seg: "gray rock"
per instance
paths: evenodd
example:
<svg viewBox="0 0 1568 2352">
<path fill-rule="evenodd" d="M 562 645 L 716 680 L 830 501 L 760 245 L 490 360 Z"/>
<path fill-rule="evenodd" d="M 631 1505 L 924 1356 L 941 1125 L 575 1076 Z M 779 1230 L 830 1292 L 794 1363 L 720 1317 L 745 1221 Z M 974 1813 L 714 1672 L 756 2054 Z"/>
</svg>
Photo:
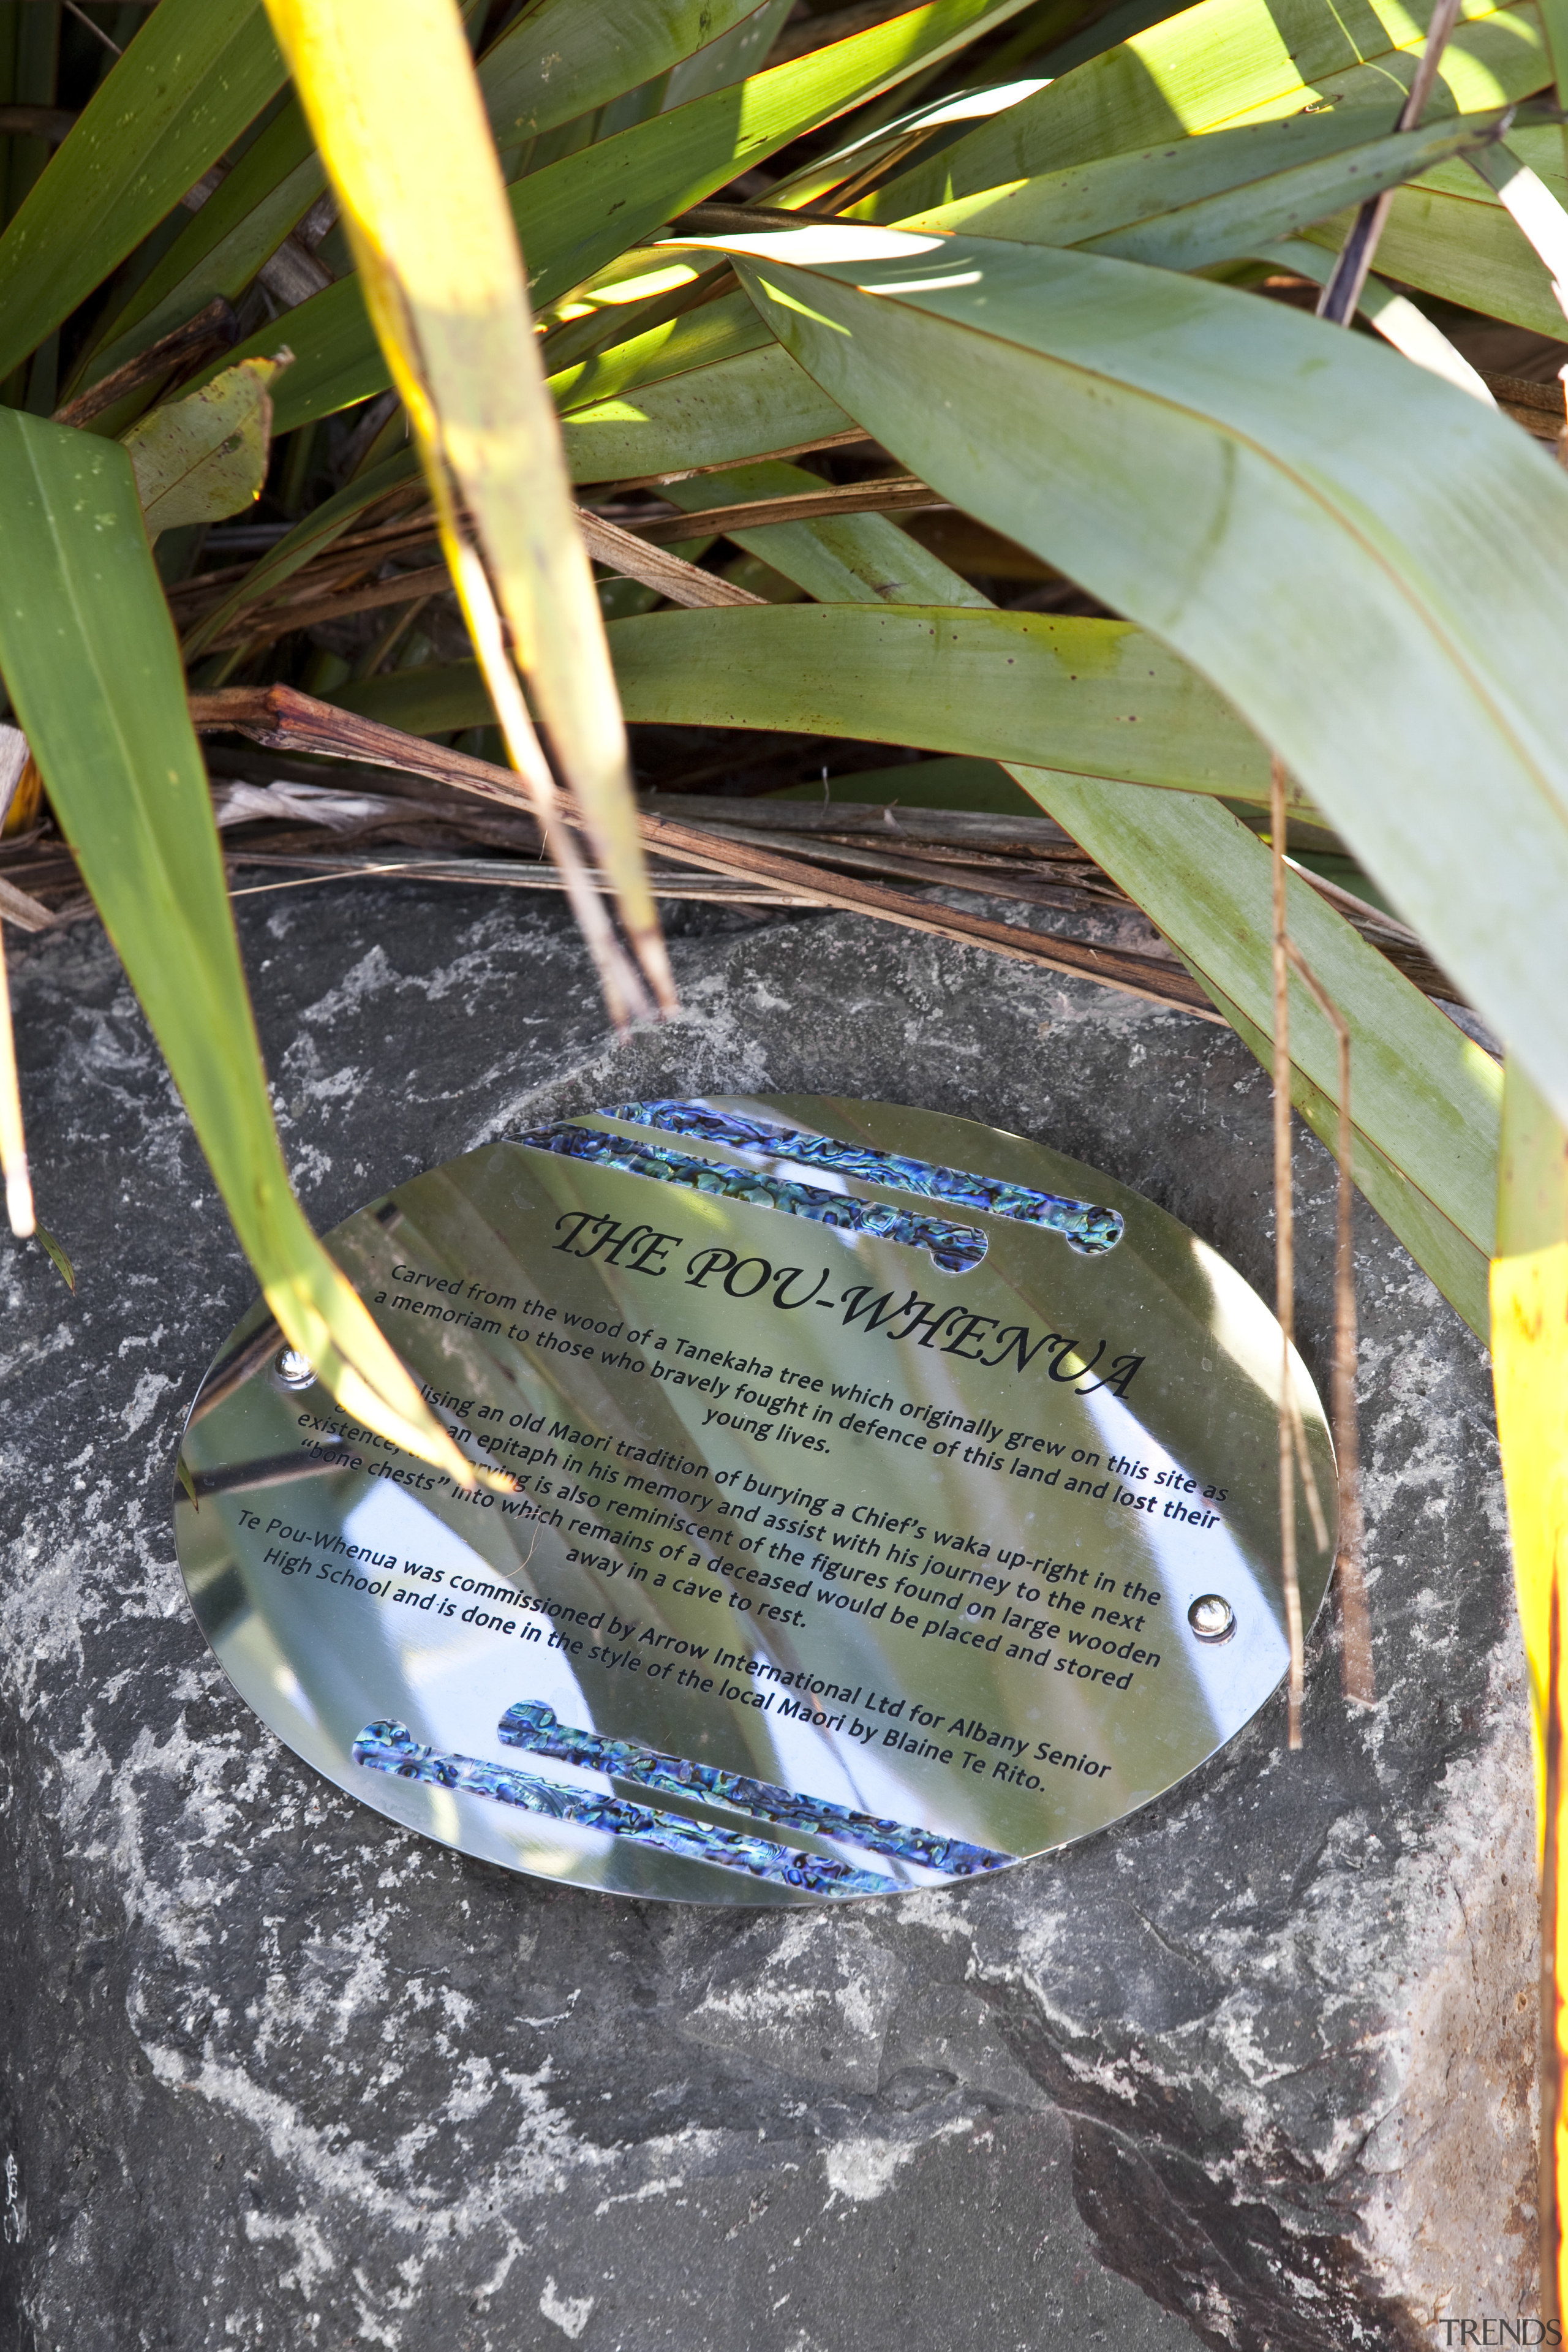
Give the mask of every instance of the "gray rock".
<svg viewBox="0 0 1568 2352">
<path fill-rule="evenodd" d="M 1482 1351 L 1369 1213 L 1359 1226 L 1363 1403 L 1380 1703 L 1347 1710 L 1328 1618 L 1313 1636 L 1304 1753 L 1287 1756 L 1279 1701 L 1221 1759 L 1126 1824 L 996 1881 L 834 1914 L 733 1915 L 617 1902 L 510 1876 L 408 1836 L 314 1778 L 234 1697 L 187 1614 L 172 1549 L 169 1477 L 184 1404 L 253 1288 L 146 1030 L 98 929 L 84 923 L 18 954 L 17 996 L 40 1207 L 80 1273 L 74 1302 L 34 1248 L 4 1255 L 11 1546 L 0 1668 L 5 1810 L 4 2342 L 35 2352 L 381 2345 L 399 2352 L 1025 2352 L 1066 2339 L 1163 2352 L 1194 2343 L 1286 2352 L 1431 2342 L 1430 2321 L 1531 2307 L 1532 1877 L 1526 1727 Z M 889 1097 L 1031 1131 L 1149 1192 L 1268 1290 L 1271 1280 L 1268 1081 L 1229 1033 L 1107 992 L 847 918 L 677 923 L 684 1015 L 625 1045 L 608 1042 L 582 953 L 561 914 L 462 894 L 317 889 L 247 901 L 241 921 L 287 1148 L 317 1223 L 520 1120 L 641 1093 L 775 1087 Z M 1307 1140 L 1300 1149 L 1303 1346 L 1322 1379 L 1331 1289 L 1331 1169 Z"/>
</svg>

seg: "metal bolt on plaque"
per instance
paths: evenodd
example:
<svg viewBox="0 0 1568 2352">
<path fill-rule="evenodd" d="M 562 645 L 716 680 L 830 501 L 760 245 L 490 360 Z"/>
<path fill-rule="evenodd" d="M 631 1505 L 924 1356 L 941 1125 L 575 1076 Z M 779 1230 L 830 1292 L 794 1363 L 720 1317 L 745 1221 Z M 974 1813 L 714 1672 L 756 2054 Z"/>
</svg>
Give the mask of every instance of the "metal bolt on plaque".
<svg viewBox="0 0 1568 2352">
<path fill-rule="evenodd" d="M 239 1693 L 284 1741 L 331 1780 L 401 1823 L 501 1865 L 608 1892 L 747 1906 L 845 1901 L 984 1875 L 1101 1829 L 1175 1784 L 1238 1732 L 1279 1684 L 1288 1664 L 1276 1480 L 1279 1328 L 1242 1277 L 1184 1227 L 1124 1186 L 1021 1138 L 921 1110 L 822 1097 L 628 1103 L 485 1146 L 408 1182 L 338 1228 L 333 1253 L 484 1480 L 467 1490 L 341 1412 L 258 1304 L 231 1335 L 190 1412 L 175 1508 L 178 1551 L 195 1614 Z M 1320 1495 L 1333 1512 L 1333 1456 L 1320 1398 L 1296 1359 L 1290 1370 Z M 1302 1601 L 1310 1622 L 1333 1565 L 1332 1522 L 1321 1553 L 1302 1527 Z"/>
<path fill-rule="evenodd" d="M 1236 1629 L 1236 1617 L 1227 1601 L 1218 1594 L 1205 1594 L 1195 1600 L 1188 1610 L 1188 1621 L 1198 1640 L 1213 1643 L 1228 1640 Z"/>
</svg>

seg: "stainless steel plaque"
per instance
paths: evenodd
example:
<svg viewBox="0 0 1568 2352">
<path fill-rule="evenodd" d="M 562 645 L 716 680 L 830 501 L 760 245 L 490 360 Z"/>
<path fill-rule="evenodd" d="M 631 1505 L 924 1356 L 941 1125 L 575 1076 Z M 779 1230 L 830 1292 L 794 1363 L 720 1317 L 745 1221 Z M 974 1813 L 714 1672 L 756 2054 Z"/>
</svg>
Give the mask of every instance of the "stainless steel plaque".
<svg viewBox="0 0 1568 2352">
<path fill-rule="evenodd" d="M 211 1369 L 187 1423 L 176 1516 L 178 1551 L 196 1616 L 240 1694 L 283 1740 L 330 1779 L 398 1822 L 493 1863 L 607 1891 L 719 1904 L 791 1905 L 889 1893 L 990 1872 L 1098 1830 L 1179 1781 L 1238 1731 L 1287 1667 L 1276 1478 L 1279 1328 L 1240 1276 L 1172 1217 L 1119 1184 L 1041 1146 L 959 1119 L 888 1105 L 800 1097 L 629 1104 L 486 1146 L 405 1184 L 338 1229 L 331 1246 L 470 1459 L 512 1475 L 515 1492 L 465 1491 L 343 1415 L 257 1306 Z M 1298 1361 L 1292 1378 L 1331 1540 L 1320 1553 L 1300 1514 L 1303 1605 L 1310 1622 L 1333 1563 L 1333 1460 L 1321 1401 Z"/>
</svg>

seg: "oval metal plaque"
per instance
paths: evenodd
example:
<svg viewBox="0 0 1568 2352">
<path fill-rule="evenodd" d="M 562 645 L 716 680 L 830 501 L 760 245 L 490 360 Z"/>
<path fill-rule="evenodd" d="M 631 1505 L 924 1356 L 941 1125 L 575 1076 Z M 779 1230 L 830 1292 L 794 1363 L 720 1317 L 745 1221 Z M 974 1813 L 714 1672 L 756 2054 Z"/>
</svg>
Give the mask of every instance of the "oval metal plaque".
<svg viewBox="0 0 1568 2352">
<path fill-rule="evenodd" d="M 241 1696 L 285 1742 L 331 1780 L 400 1822 L 493 1863 L 606 1891 L 702 1902 L 790 1906 L 890 1893 L 990 1872 L 1100 1829 L 1169 1788 L 1226 1742 L 1275 1689 L 1288 1664 L 1276 1484 L 1279 1327 L 1242 1277 L 1171 1216 L 1110 1180 L 1025 1139 L 931 1112 L 822 1097 L 628 1104 L 483 1147 L 405 1184 L 338 1229 L 332 1250 L 469 1456 L 515 1482 L 467 1493 L 340 1412 L 258 1305 L 211 1369 L 186 1426 L 176 1517 L 178 1551 L 197 1618 Z M 1331 1540 L 1321 1551 L 1300 1513 L 1303 1611 L 1310 1622 L 1333 1563 L 1333 1457 L 1320 1399 L 1296 1360 L 1292 1378 Z"/>
</svg>

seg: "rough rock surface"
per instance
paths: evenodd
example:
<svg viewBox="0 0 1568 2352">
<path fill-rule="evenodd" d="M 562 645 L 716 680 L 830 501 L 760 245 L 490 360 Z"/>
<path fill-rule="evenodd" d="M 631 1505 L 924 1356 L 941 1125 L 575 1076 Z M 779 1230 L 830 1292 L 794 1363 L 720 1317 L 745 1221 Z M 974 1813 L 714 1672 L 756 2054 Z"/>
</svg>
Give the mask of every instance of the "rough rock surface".
<svg viewBox="0 0 1568 2352">
<path fill-rule="evenodd" d="M 172 1451 L 194 1383 L 253 1289 L 162 1066 L 101 934 L 85 923 L 24 952 L 17 989 L 40 1205 L 79 1269 L 74 1302 L 35 1248 L 4 1256 L 9 1565 L 0 1644 L 5 2162 L 0 2340 L 25 2352 L 378 2346 L 402 2352 L 1033 2352 L 1049 2343 L 1310 2348 L 1433 2343 L 1432 2318 L 1531 2309 L 1532 1882 L 1524 1719 L 1482 1351 L 1369 1213 L 1360 1231 L 1363 1403 L 1380 1700 L 1370 1716 L 1346 1712 L 1328 1620 L 1313 1637 L 1304 1754 L 1287 1757 L 1279 1702 L 1205 1771 L 1124 1825 L 993 1883 L 835 1914 L 733 1915 L 617 1902 L 510 1876 L 410 1837 L 315 1779 L 238 1704 L 185 1611 L 170 1535 Z M 241 921 L 287 1147 L 317 1223 L 519 1120 L 636 1094 L 778 1087 L 890 1097 L 1037 1133 L 1162 1202 L 1268 1288 L 1268 1083 L 1229 1033 L 1110 992 L 846 918 L 677 924 L 684 1017 L 621 1046 L 607 1040 L 583 957 L 562 915 L 478 896 L 316 890 L 251 901 Z M 1300 1149 L 1304 1347 L 1323 1376 L 1332 1171 L 1310 1141 Z"/>
</svg>

